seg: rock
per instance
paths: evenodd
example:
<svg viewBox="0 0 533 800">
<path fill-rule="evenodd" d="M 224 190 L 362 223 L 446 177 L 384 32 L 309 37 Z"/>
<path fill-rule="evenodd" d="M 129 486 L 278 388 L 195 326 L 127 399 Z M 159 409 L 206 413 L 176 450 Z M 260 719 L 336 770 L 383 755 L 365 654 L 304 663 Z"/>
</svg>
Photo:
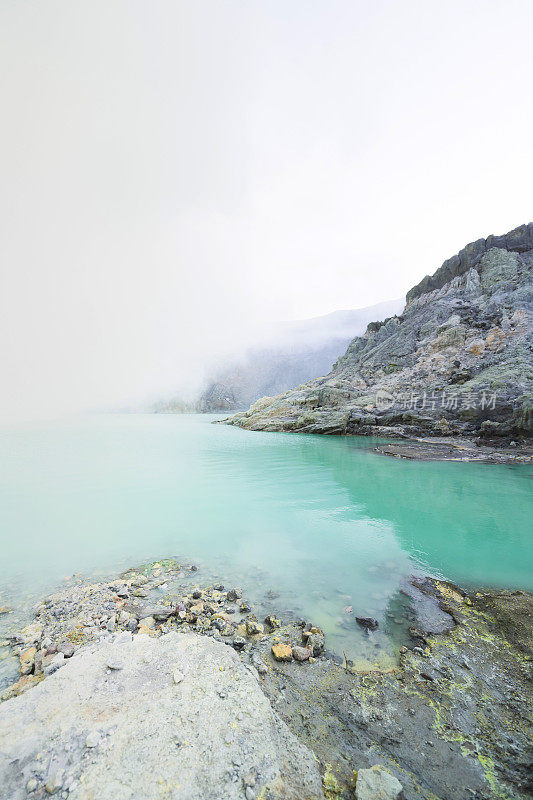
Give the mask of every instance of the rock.
<svg viewBox="0 0 533 800">
<path fill-rule="evenodd" d="M 30 778 L 32 779 L 29 779 L 26 785 L 26 789 L 28 793 L 30 793 L 36 790 L 38 786 L 38 781 L 34 778 Z"/>
<path fill-rule="evenodd" d="M 91 731 L 87 736 L 85 742 L 85 746 L 88 748 L 92 748 L 97 747 L 100 742 L 101 738 L 99 733 L 95 731 Z"/>
<path fill-rule="evenodd" d="M 311 650 L 306 647 L 296 646 L 292 646 L 292 655 L 295 660 L 302 662 L 308 660 L 311 654 Z"/>
<path fill-rule="evenodd" d="M 75 651 L 75 648 L 73 644 L 66 642 L 68 643 L 62 643 L 58 645 L 58 652 L 62 652 L 66 659 L 72 657 Z"/>
<path fill-rule="evenodd" d="M 56 653 L 53 657 L 49 663 L 44 667 L 43 671 L 46 677 L 47 676 L 51 675 L 63 666 L 65 662 L 65 657 L 63 653 Z"/>
<path fill-rule="evenodd" d="M 367 630 L 373 630 L 377 629 L 379 625 L 378 621 L 374 618 L 370 617 L 355 617 L 356 621 L 359 625 Z"/>
<path fill-rule="evenodd" d="M 358 769 L 355 793 L 356 800 L 404 800 L 403 788 L 399 781 L 386 769 L 379 765 L 374 765 L 371 769 Z"/>
<path fill-rule="evenodd" d="M 155 626 L 155 620 L 153 616 L 147 616 L 139 620 L 139 626 L 141 626 L 148 629 L 153 629 Z"/>
<path fill-rule="evenodd" d="M 242 590 L 238 588 L 233 588 L 228 591 L 227 595 L 227 599 L 230 601 L 234 601 L 240 599 L 242 596 Z"/>
<path fill-rule="evenodd" d="M 239 609 L 242 614 L 248 613 L 251 611 L 251 607 L 249 603 L 243 600 L 240 604 Z"/>
<path fill-rule="evenodd" d="M 268 615 L 265 619 L 265 623 L 271 627 L 273 629 L 277 629 L 281 627 L 281 623 L 279 619 L 273 615 Z"/>
<path fill-rule="evenodd" d="M 258 652 L 254 651 L 251 655 L 251 662 L 254 667 L 260 675 L 264 675 L 268 672 L 268 668 Z"/>
<path fill-rule="evenodd" d="M 174 684 L 178 684 L 182 682 L 184 678 L 184 674 L 178 669 L 173 670 L 173 680 Z"/>
<path fill-rule="evenodd" d="M 53 794 L 63 787 L 63 782 L 64 770 L 60 769 L 55 769 L 49 776 L 45 785 L 45 789 L 49 794 Z"/>
<path fill-rule="evenodd" d="M 232 643 L 233 647 L 237 650 L 241 650 L 244 648 L 246 644 L 246 640 L 242 637 L 234 637 Z"/>
<path fill-rule="evenodd" d="M 35 622 L 25 627 L 21 632 L 20 636 L 24 645 L 30 645 L 38 643 L 42 637 L 43 631 L 43 627 L 39 623 Z"/>
<path fill-rule="evenodd" d="M 108 632 L 113 633 L 115 630 L 116 623 L 115 619 L 115 615 L 113 615 L 107 620 L 106 624 L 106 628 Z"/>
<path fill-rule="evenodd" d="M 0 615 L 4 615 L 7 614 L 12 613 L 13 609 L 11 607 L 5 606 L 0 606 Z"/>
<path fill-rule="evenodd" d="M 196 591 L 193 591 L 192 596 L 193 599 L 200 599 L 202 596 L 202 591 L 198 590 L 194 590 Z"/>
<path fill-rule="evenodd" d="M 248 787 L 260 797 L 324 800 L 317 759 L 290 731 L 272 707 L 251 671 L 232 648 L 195 634 L 170 633 L 154 640 L 138 635 L 120 645 L 129 668 L 118 675 L 120 694 L 114 681 L 102 680 L 103 668 L 116 646 L 106 640 L 80 648 L 62 669 L 25 694 L 0 705 L 0 770 L 2 774 L 0 797 L 12 800 L 25 800 L 27 779 L 21 781 L 21 771 L 34 763 L 46 766 L 68 751 L 68 779 L 54 771 L 46 777 L 47 791 L 54 793 L 68 786 L 71 800 L 134 798 L 140 800 L 170 795 L 176 798 L 242 800 Z M 109 744 L 87 748 L 76 744 L 81 726 L 88 720 L 100 720 L 103 727 L 114 731 Z M 168 677 L 169 664 L 178 664 L 188 678 L 176 686 Z M 242 780 L 253 769 L 253 786 Z M 149 650 L 154 658 L 148 663 L 143 658 Z"/>
<path fill-rule="evenodd" d="M 203 613 L 204 611 L 204 604 L 205 603 L 201 602 L 194 605 L 190 607 L 190 613 L 194 614 L 195 615 L 199 615 Z"/>
<path fill-rule="evenodd" d="M 272 645 L 271 651 L 275 660 L 282 662 L 287 662 L 292 661 L 292 649 L 290 644 L 279 643 Z"/>
<path fill-rule="evenodd" d="M 311 626 L 309 630 L 304 630 L 302 633 L 302 638 L 307 647 L 311 651 L 311 655 L 318 657 L 323 652 L 325 645 L 325 638 L 322 630 L 315 626 Z"/>
<path fill-rule="evenodd" d="M 254 635 L 263 634 L 264 630 L 263 626 L 253 617 L 249 617 L 246 621 L 246 633 L 250 636 Z"/>
<path fill-rule="evenodd" d="M 158 621 L 165 621 L 174 613 L 174 609 L 170 607 L 164 606 L 154 606 L 152 607 L 147 607 L 143 609 L 143 617 L 152 617 Z"/>
<path fill-rule="evenodd" d="M 43 679 L 43 675 L 35 675 L 32 674 L 23 676 L 16 682 L 12 684 L 4 690 L 0 696 L 1 700 L 4 701 L 18 696 L 39 683 Z"/>
<path fill-rule="evenodd" d="M 19 657 L 20 661 L 20 671 L 22 675 L 27 675 L 31 673 L 33 669 L 35 661 L 37 650 L 35 646 L 32 646 L 21 653 Z"/>
</svg>

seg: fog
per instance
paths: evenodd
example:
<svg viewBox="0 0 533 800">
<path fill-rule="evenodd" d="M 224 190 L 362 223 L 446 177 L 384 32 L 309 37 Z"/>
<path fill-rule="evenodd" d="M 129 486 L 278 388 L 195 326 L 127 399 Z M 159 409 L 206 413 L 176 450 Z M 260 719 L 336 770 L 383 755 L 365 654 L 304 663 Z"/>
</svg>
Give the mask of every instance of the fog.
<svg viewBox="0 0 533 800">
<path fill-rule="evenodd" d="M 208 369 L 249 344 L 273 321 L 302 319 L 397 298 L 470 240 L 502 232 L 531 219 L 533 113 L 531 104 L 533 3 L 516 1 L 385 2 L 288 0 L 101 1 L 5 0 L 0 5 L 0 217 L 0 365 L 2 380 L 0 413 L 3 418 L 59 415 L 67 412 L 141 404 L 179 388 L 193 390 Z"/>
</svg>

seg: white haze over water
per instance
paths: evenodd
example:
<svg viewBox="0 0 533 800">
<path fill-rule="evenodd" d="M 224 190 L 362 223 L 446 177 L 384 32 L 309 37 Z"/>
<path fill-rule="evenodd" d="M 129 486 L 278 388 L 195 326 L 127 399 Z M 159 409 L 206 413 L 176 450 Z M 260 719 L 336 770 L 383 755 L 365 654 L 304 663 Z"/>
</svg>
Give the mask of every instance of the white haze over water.
<svg viewBox="0 0 533 800">
<path fill-rule="evenodd" d="M 220 362 L 254 341 L 272 321 L 309 318 L 344 308 L 360 308 L 399 296 L 467 242 L 490 233 L 501 233 L 531 218 L 533 115 L 531 102 L 533 5 L 529 0 L 492 1 L 314 2 L 299 0 L 210 1 L 4 0 L 0 5 L 0 271 L 0 413 L 4 418 L 54 415 L 81 409 L 136 403 L 199 384 L 207 362 Z"/>
</svg>

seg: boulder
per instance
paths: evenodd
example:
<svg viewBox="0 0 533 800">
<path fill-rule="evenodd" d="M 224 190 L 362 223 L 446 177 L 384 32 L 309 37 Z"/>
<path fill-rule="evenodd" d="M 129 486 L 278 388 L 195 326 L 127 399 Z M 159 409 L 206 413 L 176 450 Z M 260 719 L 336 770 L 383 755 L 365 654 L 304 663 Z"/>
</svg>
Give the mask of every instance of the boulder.
<svg viewBox="0 0 533 800">
<path fill-rule="evenodd" d="M 306 647 L 296 646 L 292 646 L 292 655 L 295 660 L 302 662 L 308 660 L 311 654 L 311 650 Z"/>
<path fill-rule="evenodd" d="M 292 653 L 292 649 L 290 644 L 279 643 L 272 645 L 272 654 L 276 661 L 286 662 L 291 661 L 293 657 Z"/>
<path fill-rule="evenodd" d="M 384 767 L 379 765 L 375 765 L 369 769 L 361 769 L 357 772 L 357 776 L 355 794 L 356 800 L 404 800 L 405 797 L 402 786 L 398 780 Z"/>
<path fill-rule="evenodd" d="M 254 796 L 282 800 L 325 800 L 318 764 L 311 752 L 297 740 L 270 705 L 256 678 L 233 649 L 206 637 L 172 632 L 155 640 L 139 634 L 124 642 L 100 641 L 79 649 L 61 669 L 24 694 L 0 705 L 0 800 L 22 800 L 27 797 L 26 785 L 38 785 L 53 795 L 68 786 L 70 800 L 115 800 L 119 797 L 141 800 L 171 796 L 176 800 L 200 800 L 223 797 L 227 800 L 243 800 L 245 780 L 252 774 Z M 117 658 L 124 663 L 123 669 L 106 673 L 106 665 Z"/>
</svg>

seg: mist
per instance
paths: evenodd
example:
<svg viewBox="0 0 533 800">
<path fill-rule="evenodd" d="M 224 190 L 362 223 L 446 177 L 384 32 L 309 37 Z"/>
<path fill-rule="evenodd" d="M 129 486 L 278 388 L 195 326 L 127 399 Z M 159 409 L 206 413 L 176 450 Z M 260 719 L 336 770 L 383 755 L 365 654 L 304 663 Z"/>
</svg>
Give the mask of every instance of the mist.
<svg viewBox="0 0 533 800">
<path fill-rule="evenodd" d="M 0 414 L 4 419 L 57 415 L 85 409 L 117 408 L 144 403 L 175 390 L 194 392 L 211 369 L 260 340 L 273 322 L 305 319 L 343 309 L 360 308 L 405 295 L 408 289 L 468 242 L 491 233 L 501 233 L 531 219 L 533 114 L 531 103 L 533 5 L 528 0 L 507 2 L 311 2 L 178 2 L 20 1 L 0 4 L 1 181 L 0 186 L 0 367 L 3 381 Z"/>
</svg>

